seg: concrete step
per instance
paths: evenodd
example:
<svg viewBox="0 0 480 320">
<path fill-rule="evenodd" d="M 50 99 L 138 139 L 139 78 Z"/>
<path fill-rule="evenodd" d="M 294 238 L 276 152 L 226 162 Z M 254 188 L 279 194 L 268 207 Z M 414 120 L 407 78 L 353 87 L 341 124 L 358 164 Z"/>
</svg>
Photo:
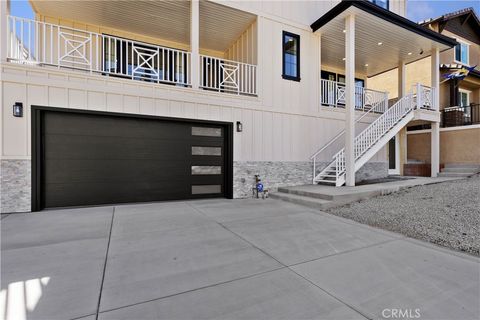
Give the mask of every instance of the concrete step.
<svg viewBox="0 0 480 320">
<path fill-rule="evenodd" d="M 336 181 L 326 180 L 319 180 L 315 182 L 317 183 L 315 184 L 320 185 L 332 187 L 336 187 Z"/>
<path fill-rule="evenodd" d="M 437 175 L 440 177 L 468 177 L 476 173 L 471 173 L 453 172 L 441 172 Z"/>
<path fill-rule="evenodd" d="M 455 173 L 469 173 L 474 174 L 478 172 L 479 170 L 475 168 L 461 167 L 446 167 L 441 170 L 442 172 Z"/>
<path fill-rule="evenodd" d="M 305 206 L 311 208 L 323 210 L 329 208 L 333 205 L 332 201 L 322 199 L 303 196 L 287 193 L 279 192 L 271 193 L 269 196 L 274 199 L 278 199 L 284 201 L 296 204 Z"/>
<path fill-rule="evenodd" d="M 282 193 L 296 195 L 304 197 L 326 200 L 330 201 L 333 200 L 333 196 L 328 194 L 325 194 L 317 192 L 313 192 L 304 190 L 300 190 L 296 189 L 279 187 L 278 189 L 278 193 Z M 335 181 L 323 181 L 326 182 L 335 184 Z"/>
</svg>

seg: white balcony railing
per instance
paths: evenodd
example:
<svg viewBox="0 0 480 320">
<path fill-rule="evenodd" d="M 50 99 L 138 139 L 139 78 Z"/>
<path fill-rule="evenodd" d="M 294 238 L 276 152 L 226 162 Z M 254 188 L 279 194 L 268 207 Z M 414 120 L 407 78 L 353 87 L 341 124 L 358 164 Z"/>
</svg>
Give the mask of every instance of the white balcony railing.
<svg viewBox="0 0 480 320">
<path fill-rule="evenodd" d="M 388 108 L 388 93 L 356 86 L 355 89 L 355 109 L 363 111 L 367 111 L 374 108 L 382 112 L 386 111 Z M 321 82 L 321 104 L 325 106 L 345 108 L 346 90 L 345 83 L 322 79 Z"/>
<path fill-rule="evenodd" d="M 53 66 L 60 68 L 78 69 L 94 73 L 159 83 L 168 83 L 176 85 L 191 86 L 191 56 L 190 52 L 155 45 L 109 35 L 96 33 L 8 15 L 8 59 L 13 62 Z M 200 63 L 199 81 L 201 89 L 245 95 L 256 95 L 257 69 L 255 65 L 217 58 L 201 55 L 200 60 L 192 63 Z"/>
<path fill-rule="evenodd" d="M 64 68 L 77 69 L 98 73 L 152 82 L 163 82 L 186 86 L 190 85 L 189 71 L 190 67 L 190 53 L 188 52 L 92 32 L 47 23 L 13 16 L 9 16 L 7 25 L 9 38 L 8 56 L 9 60 L 24 63 L 55 66 Z"/>
<path fill-rule="evenodd" d="M 256 95 L 256 84 L 257 80 L 256 75 L 256 65 L 211 57 L 210 56 L 200 55 L 200 87 L 209 90 L 249 95 Z"/>
<path fill-rule="evenodd" d="M 422 85 L 418 83 L 412 86 L 412 91 L 414 95 L 415 102 L 418 108 L 421 109 L 436 110 L 436 107 L 434 107 L 438 104 L 435 102 L 436 96 L 436 89 L 428 86 Z"/>
</svg>

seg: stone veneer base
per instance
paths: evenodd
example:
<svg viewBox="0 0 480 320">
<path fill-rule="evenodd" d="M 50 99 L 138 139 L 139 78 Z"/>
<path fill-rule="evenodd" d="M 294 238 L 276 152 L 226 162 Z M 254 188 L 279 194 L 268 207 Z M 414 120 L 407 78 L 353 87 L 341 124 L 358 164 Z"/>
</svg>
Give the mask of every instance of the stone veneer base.
<svg viewBox="0 0 480 320">
<path fill-rule="evenodd" d="M 31 212 L 31 160 L 1 160 L 0 165 L 0 213 L 25 212 Z"/>
<path fill-rule="evenodd" d="M 283 161 L 234 161 L 234 176 L 233 180 L 234 198 L 244 198 L 252 196 L 252 188 L 255 182 L 254 177 L 255 174 L 259 174 L 265 187 L 271 191 L 276 191 L 278 187 L 308 184 L 312 183 L 312 162 L 307 161 L 303 162 Z M 5 160 L 1 160 L 0 171 L 0 213 L 25 212 L 31 211 L 31 160 Z M 356 174 L 356 180 L 375 179 L 386 177 L 388 174 L 388 162 L 371 162 L 363 166 Z M 328 163 L 319 163 L 319 167 L 326 166 Z"/>
<path fill-rule="evenodd" d="M 274 161 L 234 161 L 234 198 L 241 198 L 252 197 L 252 189 L 255 183 L 254 175 L 258 174 L 262 180 L 264 187 L 270 191 L 276 191 L 278 187 L 311 184 L 313 176 L 313 163 L 308 161 L 304 162 Z M 363 180 L 385 178 L 388 174 L 388 162 L 367 162 L 356 174 L 356 181 L 358 182 Z M 319 169 L 328 165 L 328 162 L 317 163 Z"/>
</svg>

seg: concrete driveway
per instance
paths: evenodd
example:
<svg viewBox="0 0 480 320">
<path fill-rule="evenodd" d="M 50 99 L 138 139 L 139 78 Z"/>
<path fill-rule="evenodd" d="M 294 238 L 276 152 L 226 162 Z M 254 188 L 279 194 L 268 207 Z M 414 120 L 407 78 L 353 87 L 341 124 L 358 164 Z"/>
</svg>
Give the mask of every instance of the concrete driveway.
<svg viewBox="0 0 480 320">
<path fill-rule="evenodd" d="M 2 217 L 0 318 L 15 319 L 273 319 L 335 319 L 396 318 L 400 315 L 423 319 L 479 319 L 480 259 L 451 251 L 278 200 L 243 200 L 205 200 L 48 211 L 31 214 L 14 214 Z"/>
</svg>

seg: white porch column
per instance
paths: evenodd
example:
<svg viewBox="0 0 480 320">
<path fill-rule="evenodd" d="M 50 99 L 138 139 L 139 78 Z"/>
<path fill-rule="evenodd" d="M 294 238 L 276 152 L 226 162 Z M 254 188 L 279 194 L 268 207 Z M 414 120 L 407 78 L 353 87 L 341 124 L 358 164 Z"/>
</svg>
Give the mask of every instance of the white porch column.
<svg viewBox="0 0 480 320">
<path fill-rule="evenodd" d="M 403 175 L 403 168 L 405 163 L 407 163 L 407 137 L 406 128 L 403 128 L 395 137 L 399 144 L 399 154 L 395 156 L 399 158 L 399 168 L 395 168 L 400 171 L 400 175 Z M 398 99 L 402 98 L 407 94 L 406 79 L 406 65 L 404 61 L 400 61 L 398 68 Z"/>
<path fill-rule="evenodd" d="M 354 149 L 355 127 L 355 17 L 351 14 L 345 18 L 345 66 L 346 90 L 345 94 L 346 102 L 345 137 L 346 179 L 346 186 L 355 186 L 355 160 Z"/>
<path fill-rule="evenodd" d="M 199 45 L 199 0 L 192 0 L 191 3 L 190 28 L 190 41 L 191 61 L 190 72 L 191 80 L 191 84 L 192 88 L 197 89 L 199 88 L 199 79 L 200 77 L 199 72 L 200 68 Z"/>
<path fill-rule="evenodd" d="M 433 102 L 434 110 L 439 110 L 439 98 L 440 76 L 440 55 L 439 50 L 438 48 L 434 48 L 433 50 L 432 48 L 431 61 L 431 86 L 434 90 L 433 95 Z"/>
<path fill-rule="evenodd" d="M 439 66 L 440 68 L 439 49 L 437 48 L 433 48 L 431 56 L 431 86 L 433 91 L 432 95 L 433 105 L 433 109 L 439 111 L 439 100 L 440 78 L 440 73 Z M 431 125 L 431 176 L 435 177 L 439 174 L 440 158 L 440 122 L 432 122 Z"/>
<path fill-rule="evenodd" d="M 7 15 L 9 15 L 9 10 L 10 2 L 11 1 L 8 0 L 4 1 L 0 1 L 0 62 L 6 62 L 7 58 L 7 54 L 8 34 L 7 26 L 8 22 L 7 19 Z"/>
<path fill-rule="evenodd" d="M 399 99 L 406 95 L 407 91 L 406 93 L 406 65 L 404 61 L 401 61 L 398 68 L 398 97 Z"/>
<path fill-rule="evenodd" d="M 322 36 L 320 32 L 317 37 L 318 41 L 318 75 L 317 80 L 318 82 L 316 87 L 317 89 L 317 97 L 318 101 L 316 106 L 318 111 L 322 104 L 322 84 L 321 80 L 322 80 L 321 76 L 322 64 L 321 56 L 322 52 Z"/>
</svg>

